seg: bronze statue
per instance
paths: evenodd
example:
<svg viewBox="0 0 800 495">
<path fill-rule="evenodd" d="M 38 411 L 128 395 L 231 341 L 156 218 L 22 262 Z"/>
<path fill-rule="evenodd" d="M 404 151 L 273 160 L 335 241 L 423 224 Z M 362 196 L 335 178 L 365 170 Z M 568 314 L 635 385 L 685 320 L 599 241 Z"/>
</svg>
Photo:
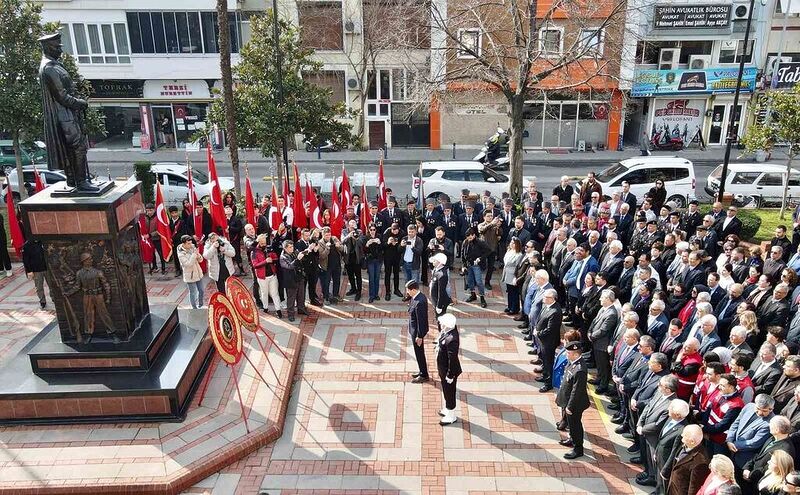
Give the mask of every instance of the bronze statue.
<svg viewBox="0 0 800 495">
<path fill-rule="evenodd" d="M 83 302 L 85 342 L 90 343 L 95 329 L 95 322 L 98 317 L 106 326 L 107 333 L 111 334 L 115 342 L 120 341 L 114 332 L 114 326 L 107 308 L 111 301 L 111 288 L 103 272 L 93 266 L 93 258 L 91 253 L 83 252 L 80 257 L 82 268 L 76 272 L 77 289 L 83 292 Z M 82 337 L 78 335 L 78 342 Z"/>
<path fill-rule="evenodd" d="M 92 184 L 89 175 L 87 158 L 88 140 L 83 127 L 84 114 L 88 106 L 87 100 L 77 97 L 74 84 L 65 68 L 59 61 L 62 54 L 61 33 L 47 34 L 39 38 L 42 47 L 43 55 L 40 65 L 39 73 L 42 90 L 44 129 L 44 135 L 48 156 L 48 169 L 53 170 L 63 169 L 67 178 L 67 185 L 79 192 L 97 192 L 100 188 Z"/>
</svg>

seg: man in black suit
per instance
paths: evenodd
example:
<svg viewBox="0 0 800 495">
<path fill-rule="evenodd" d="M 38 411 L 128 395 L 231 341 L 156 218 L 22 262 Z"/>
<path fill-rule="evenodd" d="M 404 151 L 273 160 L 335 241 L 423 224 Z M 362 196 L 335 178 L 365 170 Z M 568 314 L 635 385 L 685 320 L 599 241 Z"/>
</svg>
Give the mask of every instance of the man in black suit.
<svg viewBox="0 0 800 495">
<path fill-rule="evenodd" d="M 721 299 L 715 307 L 714 314 L 717 318 L 718 331 L 721 337 L 730 334 L 731 324 L 736 314 L 737 309 L 739 305 L 744 299 L 742 296 L 743 286 L 737 282 L 728 287 L 727 295 Z"/>
<path fill-rule="evenodd" d="M 406 293 L 410 298 L 409 308 L 408 311 L 409 315 L 408 332 L 412 340 L 412 344 L 419 369 L 419 373 L 413 374 L 413 383 L 422 383 L 429 380 L 427 364 L 424 348 L 424 338 L 428 332 L 428 299 L 419 291 L 419 283 L 414 280 L 410 280 L 405 285 Z"/>
<path fill-rule="evenodd" d="M 794 355 L 789 355 L 785 360 L 782 374 L 769 394 L 775 401 L 775 410 L 782 410 L 793 398 L 796 385 L 800 385 L 800 356 Z"/>
<path fill-rule="evenodd" d="M 701 265 L 704 253 L 701 251 L 695 251 L 689 254 L 689 262 L 690 268 L 683 280 L 683 285 L 688 288 L 692 288 L 698 285 L 706 283 L 706 277 L 705 273 L 702 269 Z"/>
<path fill-rule="evenodd" d="M 608 393 L 611 374 L 610 357 L 608 351 L 610 344 L 610 339 L 619 324 L 619 315 L 614 305 L 616 297 L 613 291 L 605 288 L 600 295 L 601 309 L 591 323 L 588 330 L 588 337 L 592 345 L 593 356 L 597 367 L 597 378 L 592 383 L 597 385 L 596 393 L 603 394 Z"/>
<path fill-rule="evenodd" d="M 703 215 L 698 210 L 699 201 L 693 199 L 689 204 L 687 211 L 683 213 L 681 220 L 681 227 L 684 232 L 686 232 L 686 239 L 693 237 L 695 235 L 697 227 L 702 224 Z"/>
<path fill-rule="evenodd" d="M 456 317 L 449 312 L 439 316 L 437 321 L 441 330 L 437 340 L 436 350 L 437 370 L 441 381 L 442 391 L 446 407 L 439 413 L 442 418 L 439 425 L 448 425 L 456 422 L 457 418 L 455 414 L 456 402 L 456 384 L 458 376 L 462 373 L 459 357 L 460 338 L 456 323 Z"/>
<path fill-rule="evenodd" d="M 681 436 L 683 429 L 688 423 L 687 419 L 690 409 L 688 403 L 680 399 L 671 399 L 668 408 L 668 419 L 664 425 L 660 428 L 654 453 L 654 463 L 656 476 L 656 494 L 665 494 L 665 480 L 662 473 L 665 467 L 672 458 L 672 453 L 676 445 L 681 443 Z"/>
<path fill-rule="evenodd" d="M 658 351 L 665 354 L 671 364 L 674 360 L 674 358 L 682 347 L 683 341 L 682 337 L 683 333 L 682 323 L 680 319 L 675 318 L 670 321 L 667 332 L 659 346 Z"/>
<path fill-rule="evenodd" d="M 637 198 L 634 194 L 630 192 L 630 185 L 628 181 L 624 181 L 621 183 L 622 187 L 622 191 L 620 195 L 620 199 L 624 202 L 628 204 L 631 211 L 635 211 L 637 206 Z"/>
<path fill-rule="evenodd" d="M 668 374 L 659 378 L 657 384 L 658 391 L 653 399 L 648 402 L 644 407 L 637 423 L 636 429 L 640 439 L 640 459 L 645 470 L 636 477 L 637 485 L 656 486 L 656 476 L 655 457 L 657 446 L 662 429 L 670 418 L 669 413 L 670 402 L 676 398 L 677 384 L 677 377 Z"/>
<path fill-rule="evenodd" d="M 772 343 L 765 342 L 759 350 L 758 356 L 751 365 L 749 373 L 755 389 L 755 394 L 770 393 L 782 374 L 782 369 L 776 358 L 776 348 Z"/>
<path fill-rule="evenodd" d="M 746 341 L 747 335 L 747 329 L 741 326 L 732 327 L 726 347 L 730 350 L 732 354 L 746 355 L 752 360 L 754 357 L 754 353 L 752 349 Z"/>
<path fill-rule="evenodd" d="M 626 303 L 630 301 L 632 293 L 632 284 L 636 269 L 635 268 L 635 258 L 632 256 L 625 256 L 623 263 L 623 268 L 620 274 L 617 284 L 616 284 L 619 290 L 619 299 L 622 304 Z"/>
<path fill-rule="evenodd" d="M 772 438 L 763 444 L 761 448 L 755 456 L 744 464 L 740 480 L 737 475 L 737 480 L 742 488 L 742 493 L 756 493 L 757 489 L 757 484 L 768 471 L 768 463 L 773 453 L 778 450 L 784 451 L 793 459 L 796 453 L 793 441 L 788 437 L 792 432 L 792 426 L 790 420 L 783 416 L 774 416 L 769 423 L 769 427 Z"/>
<path fill-rule="evenodd" d="M 536 380 L 545 384 L 538 390 L 543 393 L 552 390 L 552 374 L 555 356 L 555 351 L 558 345 L 561 333 L 562 317 L 562 309 L 556 300 L 557 298 L 557 293 L 555 289 L 547 289 L 543 296 L 543 306 L 535 327 L 535 332 L 542 344 L 542 349 L 540 354 L 540 358 L 542 362 L 542 376 Z"/>
<path fill-rule="evenodd" d="M 779 283 L 773 290 L 773 295 L 764 303 L 760 306 L 756 312 L 758 321 L 758 325 L 762 332 L 772 326 L 786 327 L 788 322 L 789 308 L 789 302 L 787 296 L 789 292 L 789 286 L 784 283 Z"/>
<path fill-rule="evenodd" d="M 582 413 L 589 408 L 589 399 L 587 387 L 587 370 L 582 358 L 582 346 L 580 342 L 569 342 L 566 346 L 566 352 L 568 360 L 560 388 L 556 397 L 556 403 L 562 410 L 562 423 L 566 423 L 569 429 L 569 438 L 559 441 L 562 446 L 572 447 L 571 451 L 565 453 L 563 457 L 568 460 L 575 459 L 584 455 L 583 445 L 584 433 L 582 422 Z"/>
<path fill-rule="evenodd" d="M 739 210 L 734 206 L 728 206 L 726 217 L 718 219 L 714 226 L 720 240 L 724 240 L 729 235 L 735 235 L 740 238 L 741 234 L 742 222 L 736 216 Z"/>
</svg>

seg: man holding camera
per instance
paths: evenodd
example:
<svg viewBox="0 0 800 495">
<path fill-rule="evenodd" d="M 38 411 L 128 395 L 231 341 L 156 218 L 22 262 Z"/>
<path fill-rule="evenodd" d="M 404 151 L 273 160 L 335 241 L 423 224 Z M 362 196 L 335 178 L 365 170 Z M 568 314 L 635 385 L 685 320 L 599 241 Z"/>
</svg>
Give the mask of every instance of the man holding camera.
<svg viewBox="0 0 800 495">
<path fill-rule="evenodd" d="M 355 220 L 349 220 L 347 224 L 347 231 L 342 234 L 342 240 L 344 247 L 344 253 L 345 267 L 351 289 L 345 294 L 349 296 L 353 294 L 356 301 L 361 300 L 362 286 L 362 281 L 361 266 L 364 255 L 364 240 L 358 228 L 358 222 Z"/>
</svg>

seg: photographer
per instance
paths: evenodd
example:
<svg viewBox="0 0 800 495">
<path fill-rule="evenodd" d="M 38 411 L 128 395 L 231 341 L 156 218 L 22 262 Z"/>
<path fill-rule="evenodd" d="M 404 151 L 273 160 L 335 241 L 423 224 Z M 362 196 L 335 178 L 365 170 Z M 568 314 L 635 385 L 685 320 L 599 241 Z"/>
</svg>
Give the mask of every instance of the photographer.
<svg viewBox="0 0 800 495">
<path fill-rule="evenodd" d="M 400 265 L 404 248 L 399 245 L 403 236 L 398 222 L 393 222 L 390 228 L 383 233 L 383 245 L 385 300 L 388 302 L 391 298 L 390 282 L 394 279 L 394 295 L 402 298 L 403 296 L 399 289 L 399 277 Z"/>
<path fill-rule="evenodd" d="M 215 281 L 219 292 L 225 293 L 225 282 L 230 275 L 235 272 L 235 266 L 233 260 L 235 253 L 233 246 L 224 237 L 220 236 L 216 233 L 212 232 L 209 236 L 204 246 L 203 256 L 208 262 L 208 274 L 211 279 Z"/>
<path fill-rule="evenodd" d="M 317 285 L 319 278 L 319 247 L 318 243 L 320 232 L 314 228 L 313 233 L 306 228 L 301 230 L 301 239 L 295 243 L 295 249 L 299 252 L 304 252 L 306 253 L 303 259 L 303 269 L 305 275 L 309 301 L 312 305 L 321 307 L 323 305 L 318 296 L 317 289 Z"/>
<path fill-rule="evenodd" d="M 491 209 L 487 207 L 483 213 L 483 222 L 479 224 L 477 230 L 481 238 L 489 248 L 490 252 L 486 255 L 485 276 L 485 280 L 484 285 L 487 290 L 492 290 L 491 281 L 498 250 L 498 246 L 501 236 L 502 217 L 495 217 Z"/>
<path fill-rule="evenodd" d="M 403 268 L 407 282 L 412 280 L 418 283 L 420 282 L 420 270 L 422 262 L 422 256 L 424 245 L 422 239 L 417 234 L 417 230 L 416 225 L 409 225 L 406 230 L 408 235 L 401 240 L 400 246 L 403 251 L 402 254 Z M 408 300 L 409 296 L 405 296 L 404 301 Z"/>
<path fill-rule="evenodd" d="M 347 224 L 347 231 L 342 233 L 342 239 L 344 247 L 344 253 L 345 267 L 350 285 L 350 289 L 345 295 L 354 295 L 356 301 L 360 301 L 362 289 L 361 265 L 364 260 L 363 248 L 364 250 L 364 242 L 362 234 L 357 227 L 359 223 L 355 220 L 349 220 Z"/>
<path fill-rule="evenodd" d="M 251 252 L 250 258 L 254 273 L 255 278 L 258 285 L 261 300 L 263 304 L 263 310 L 268 313 L 268 307 L 269 299 L 271 298 L 278 318 L 282 318 L 279 290 L 278 277 L 278 255 L 270 249 L 267 243 L 267 237 L 264 233 L 257 236 L 257 244 Z"/>
<path fill-rule="evenodd" d="M 308 314 L 305 307 L 305 292 L 304 285 L 305 281 L 301 267 L 302 261 L 305 256 L 305 252 L 295 253 L 295 247 L 292 241 L 288 240 L 283 242 L 283 252 L 280 257 L 280 269 L 283 273 L 286 293 L 286 304 L 288 319 L 289 322 L 295 322 L 295 311 L 304 315 Z"/>
<path fill-rule="evenodd" d="M 472 295 L 464 302 L 472 302 L 477 301 L 476 290 L 480 297 L 480 303 L 482 308 L 486 308 L 487 304 L 486 305 L 483 281 L 484 277 L 483 272 L 488 263 L 488 258 L 491 252 L 490 248 L 485 241 L 477 238 L 477 233 L 475 229 L 471 228 L 466 233 L 466 237 L 462 246 L 462 259 L 463 263 L 461 271 L 461 276 L 466 276 L 467 286 Z M 487 215 L 492 215 L 489 211 Z"/>
<path fill-rule="evenodd" d="M 446 264 L 445 262 L 446 270 L 452 268 L 454 259 L 454 242 L 445 236 L 445 229 L 439 225 L 435 230 L 435 236 L 428 244 L 428 253 L 432 256 L 438 253 L 442 253 L 446 255 L 447 259 Z"/>
<path fill-rule="evenodd" d="M 338 297 L 341 281 L 341 256 L 344 251 L 344 247 L 339 239 L 331 235 L 331 231 L 329 227 L 324 227 L 322 231 L 322 238 L 318 241 L 319 251 L 320 281 L 322 288 L 323 297 L 327 303 L 334 304 L 339 301 Z"/>
<path fill-rule="evenodd" d="M 375 224 L 369 224 L 367 234 L 364 238 L 364 254 L 367 266 L 369 287 L 369 304 L 379 299 L 379 292 L 381 265 L 383 260 L 383 245 Z"/>
</svg>

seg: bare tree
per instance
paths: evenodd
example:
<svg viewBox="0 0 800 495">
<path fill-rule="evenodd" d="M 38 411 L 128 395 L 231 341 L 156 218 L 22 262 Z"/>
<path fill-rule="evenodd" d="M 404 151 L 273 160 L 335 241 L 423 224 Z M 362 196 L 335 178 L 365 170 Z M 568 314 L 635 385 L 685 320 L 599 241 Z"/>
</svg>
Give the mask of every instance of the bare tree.
<svg viewBox="0 0 800 495">
<path fill-rule="evenodd" d="M 219 34 L 220 65 L 223 89 L 223 103 L 225 115 L 226 131 L 227 140 L 234 178 L 235 190 L 238 198 L 241 194 L 238 148 L 234 102 L 230 42 L 230 32 L 228 18 L 227 0 L 217 0 L 217 14 Z"/>
<path fill-rule="evenodd" d="M 512 196 L 518 198 L 522 188 L 522 142 L 525 125 L 523 117 L 525 102 L 545 90 L 563 91 L 580 90 L 606 91 L 614 88 L 618 79 L 626 10 L 626 0 L 554 0 L 545 2 L 514 0 L 432 0 L 429 12 L 429 23 L 431 31 L 431 73 L 425 89 L 433 102 L 445 102 L 450 97 L 462 102 L 467 91 L 473 101 L 479 97 L 477 93 L 486 93 L 490 99 L 501 93 L 507 104 L 510 135 L 510 168 Z"/>
</svg>

